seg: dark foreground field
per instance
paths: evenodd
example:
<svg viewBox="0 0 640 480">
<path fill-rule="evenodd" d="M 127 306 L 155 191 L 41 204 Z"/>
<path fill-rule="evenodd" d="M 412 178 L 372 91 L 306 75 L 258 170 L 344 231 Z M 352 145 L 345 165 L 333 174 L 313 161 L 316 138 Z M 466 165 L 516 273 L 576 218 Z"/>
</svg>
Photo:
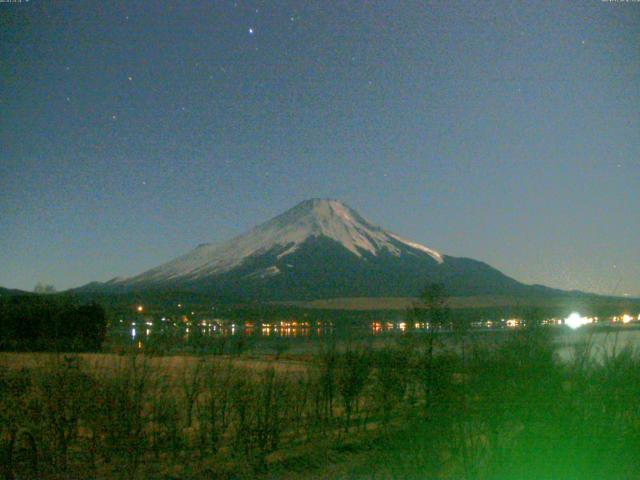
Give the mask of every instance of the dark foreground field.
<svg viewBox="0 0 640 480">
<path fill-rule="evenodd" d="M 548 330 L 518 331 L 498 345 L 477 342 L 471 337 L 461 337 L 446 349 L 431 335 L 404 335 L 381 348 L 351 347 L 320 343 L 317 353 L 276 358 L 265 356 L 186 356 L 166 357 L 135 355 L 0 354 L 1 471 L 6 479 L 126 478 L 130 479 L 293 478 L 548 479 L 636 479 L 640 470 L 640 362 L 629 350 L 618 351 L 593 364 L 588 345 L 578 344 L 571 363 L 558 362 Z"/>
</svg>

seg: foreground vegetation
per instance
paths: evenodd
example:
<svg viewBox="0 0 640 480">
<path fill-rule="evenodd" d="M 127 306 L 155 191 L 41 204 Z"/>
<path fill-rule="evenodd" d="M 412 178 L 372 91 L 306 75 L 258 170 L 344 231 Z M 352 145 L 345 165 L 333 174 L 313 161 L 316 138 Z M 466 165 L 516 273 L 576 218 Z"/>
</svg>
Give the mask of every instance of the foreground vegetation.
<svg viewBox="0 0 640 480">
<path fill-rule="evenodd" d="M 0 380 L 1 462 L 4 478 L 285 478 L 322 478 L 567 479 L 580 478 L 625 479 L 638 478 L 640 441 L 640 359 L 626 349 L 593 364 L 588 346 L 578 346 L 572 363 L 558 362 L 547 330 L 533 329 L 517 332 L 500 345 L 476 344 L 472 337 L 459 335 L 456 342 L 443 345 L 435 335 L 408 334 L 378 350 L 359 345 L 339 348 L 324 342 L 317 355 L 286 359 L 216 356 L 156 358 L 148 355 L 2 354 Z"/>
</svg>

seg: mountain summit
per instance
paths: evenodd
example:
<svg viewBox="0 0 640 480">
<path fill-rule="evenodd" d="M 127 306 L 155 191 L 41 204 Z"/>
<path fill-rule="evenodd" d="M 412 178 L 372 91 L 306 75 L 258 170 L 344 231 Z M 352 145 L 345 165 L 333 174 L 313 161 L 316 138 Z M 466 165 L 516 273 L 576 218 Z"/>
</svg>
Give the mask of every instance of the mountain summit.
<svg viewBox="0 0 640 480">
<path fill-rule="evenodd" d="M 329 199 L 310 199 L 302 202 L 282 214 L 221 245 L 202 244 L 187 254 L 133 277 L 114 279 L 98 287 L 114 291 L 182 289 L 250 299 L 304 299 L 358 296 L 414 296 L 430 281 L 443 282 L 453 294 L 461 295 L 515 293 L 530 288 L 506 276 L 484 263 L 469 259 L 446 256 L 426 246 L 403 238 L 371 223 L 343 202 Z"/>
</svg>

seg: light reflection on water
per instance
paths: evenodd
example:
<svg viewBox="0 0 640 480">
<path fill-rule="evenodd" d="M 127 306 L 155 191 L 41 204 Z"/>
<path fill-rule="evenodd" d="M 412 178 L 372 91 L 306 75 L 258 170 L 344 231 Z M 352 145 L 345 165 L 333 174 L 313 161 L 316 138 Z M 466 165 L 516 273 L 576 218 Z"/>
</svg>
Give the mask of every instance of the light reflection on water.
<svg viewBox="0 0 640 480">
<path fill-rule="evenodd" d="M 303 338 L 333 336 L 339 338 L 346 334 L 358 338 L 404 335 L 410 331 L 420 334 L 431 330 L 428 323 L 408 323 L 404 320 L 390 321 L 385 320 L 351 323 L 347 325 L 335 324 L 330 321 L 299 321 L 294 319 L 283 321 L 234 323 L 233 321 L 203 321 L 184 324 L 169 322 L 147 322 L 144 329 L 135 329 L 136 322 L 132 322 L 130 329 L 122 331 L 135 343 L 151 341 L 162 336 L 170 336 L 179 342 L 192 340 L 197 337 L 211 339 L 234 336 Z M 563 326 L 556 325 L 549 327 L 554 329 L 558 357 L 564 361 L 570 361 L 575 358 L 576 352 L 587 343 L 590 347 L 588 356 L 597 362 L 607 357 L 626 348 L 636 349 L 640 346 L 640 330 L 637 325 L 624 325 L 608 330 L 595 330 L 591 328 L 571 330 Z M 471 328 L 470 332 L 481 334 L 493 332 L 499 333 L 517 330 L 520 326 L 511 324 L 507 320 L 492 322 L 491 328 L 485 321 L 481 328 Z M 449 333 L 450 329 L 441 329 L 441 333 Z"/>
</svg>

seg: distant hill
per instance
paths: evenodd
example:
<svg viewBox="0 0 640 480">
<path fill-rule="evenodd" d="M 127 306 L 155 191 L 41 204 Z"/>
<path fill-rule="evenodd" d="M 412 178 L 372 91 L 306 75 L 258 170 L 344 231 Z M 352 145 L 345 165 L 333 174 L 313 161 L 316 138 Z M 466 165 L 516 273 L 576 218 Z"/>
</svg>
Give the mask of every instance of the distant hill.
<svg viewBox="0 0 640 480">
<path fill-rule="evenodd" d="M 2 287 L 0 287 L 0 296 L 6 296 L 27 295 L 33 295 L 33 293 L 31 292 L 21 290 L 17 289 L 10 289 Z"/>
</svg>

